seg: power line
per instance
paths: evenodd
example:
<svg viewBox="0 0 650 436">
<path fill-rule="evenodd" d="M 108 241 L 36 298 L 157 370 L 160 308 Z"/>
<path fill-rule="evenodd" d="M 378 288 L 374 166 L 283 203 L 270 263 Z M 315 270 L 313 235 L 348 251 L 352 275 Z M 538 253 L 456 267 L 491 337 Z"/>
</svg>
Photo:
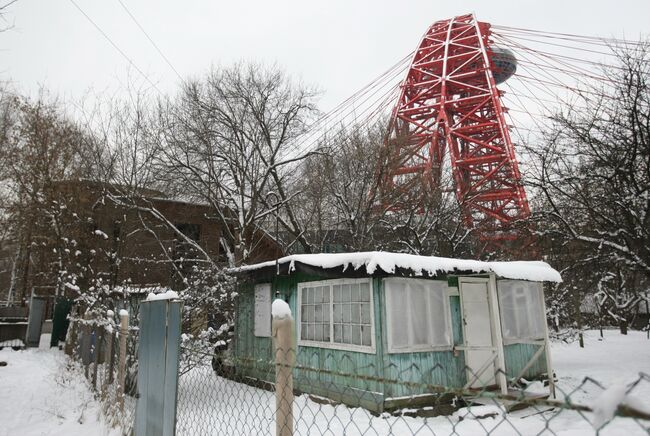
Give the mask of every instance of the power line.
<svg viewBox="0 0 650 436">
<path fill-rule="evenodd" d="M 123 58 L 127 60 L 132 67 L 136 69 L 141 76 L 154 88 L 162 95 L 165 96 L 162 92 L 158 87 L 129 57 L 101 28 L 74 0 L 69 0 L 79 11 L 103 36 L 122 56 Z"/>
<path fill-rule="evenodd" d="M 171 62 L 154 41 L 135 17 L 125 5 L 122 0 L 118 0 L 118 1 L 122 7 L 129 16 L 138 27 L 161 56 L 182 82 L 185 81 L 181 75 Z"/>
</svg>

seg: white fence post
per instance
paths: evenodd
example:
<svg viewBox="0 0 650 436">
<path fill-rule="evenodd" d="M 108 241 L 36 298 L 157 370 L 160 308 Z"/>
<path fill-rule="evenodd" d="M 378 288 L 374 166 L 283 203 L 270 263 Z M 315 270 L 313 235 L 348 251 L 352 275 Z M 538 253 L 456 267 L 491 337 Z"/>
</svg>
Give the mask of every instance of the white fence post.
<svg viewBox="0 0 650 436">
<path fill-rule="evenodd" d="M 295 361 L 294 324 L 289 307 L 283 300 L 275 300 L 272 307 L 272 331 L 275 355 L 276 375 L 276 436 L 293 436 L 293 381 L 292 372 Z"/>
</svg>

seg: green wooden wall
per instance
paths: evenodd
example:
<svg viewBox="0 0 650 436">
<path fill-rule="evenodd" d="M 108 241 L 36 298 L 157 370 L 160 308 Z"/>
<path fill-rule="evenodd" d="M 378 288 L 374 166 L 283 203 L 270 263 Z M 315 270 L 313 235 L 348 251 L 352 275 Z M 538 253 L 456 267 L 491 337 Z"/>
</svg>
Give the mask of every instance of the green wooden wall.
<svg viewBox="0 0 650 436">
<path fill-rule="evenodd" d="M 525 366 L 539 348 L 539 345 L 517 343 L 504 346 L 504 350 L 506 366 L 506 371 L 508 379 L 516 377 Z M 537 379 L 543 374 L 547 373 L 546 358 L 545 352 L 542 352 L 540 356 L 534 364 L 524 373 L 524 378 L 529 379 Z"/>
</svg>

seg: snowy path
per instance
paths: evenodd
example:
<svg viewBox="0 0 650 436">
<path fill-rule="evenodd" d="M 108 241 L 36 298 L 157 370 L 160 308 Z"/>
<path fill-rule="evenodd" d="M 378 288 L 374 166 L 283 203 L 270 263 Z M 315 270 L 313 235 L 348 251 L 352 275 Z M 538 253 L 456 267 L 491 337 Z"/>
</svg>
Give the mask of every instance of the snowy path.
<svg viewBox="0 0 650 436">
<path fill-rule="evenodd" d="M 7 366 L 0 367 L 0 436 L 26 436 L 47 435 L 92 436 L 117 434 L 117 431 L 109 432 L 101 421 L 99 404 L 94 398 L 87 383 L 81 374 L 75 371 L 65 371 L 69 361 L 60 350 L 43 348 L 15 351 L 5 348 L 0 352 L 0 361 L 7 361 Z"/>
</svg>

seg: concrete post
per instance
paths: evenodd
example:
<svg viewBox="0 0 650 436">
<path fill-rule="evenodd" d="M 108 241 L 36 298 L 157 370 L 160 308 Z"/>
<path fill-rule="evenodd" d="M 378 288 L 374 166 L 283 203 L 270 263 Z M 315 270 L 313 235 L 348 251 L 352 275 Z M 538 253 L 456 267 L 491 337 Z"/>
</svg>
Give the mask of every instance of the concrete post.
<svg viewBox="0 0 650 436">
<path fill-rule="evenodd" d="M 272 322 L 273 338 L 275 354 L 276 374 L 276 436 L 293 436 L 293 385 L 292 370 L 295 363 L 294 324 L 292 317 L 278 317 L 274 316 Z"/>
<path fill-rule="evenodd" d="M 118 384 L 116 394 L 116 399 L 120 411 L 123 411 L 124 405 L 124 399 L 126 368 L 126 348 L 128 335 L 129 317 L 127 310 L 120 310 L 119 343 L 119 354 L 117 380 Z"/>
</svg>

